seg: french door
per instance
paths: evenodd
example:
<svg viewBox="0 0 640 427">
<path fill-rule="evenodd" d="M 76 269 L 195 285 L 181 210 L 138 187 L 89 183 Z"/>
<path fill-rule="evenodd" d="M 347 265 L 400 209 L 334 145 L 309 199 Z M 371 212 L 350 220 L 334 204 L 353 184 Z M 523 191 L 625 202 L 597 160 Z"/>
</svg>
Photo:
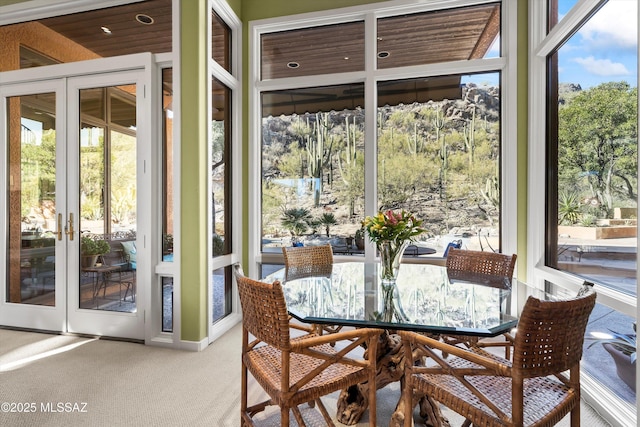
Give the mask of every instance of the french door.
<svg viewBox="0 0 640 427">
<path fill-rule="evenodd" d="M 149 107 L 144 95 L 147 74 L 141 69 L 54 79 L 0 86 L 0 139 L 2 143 L 0 158 L 6 172 L 0 179 L 4 192 L 0 199 L 1 209 L 5 212 L 2 233 L 6 243 L 0 249 L 3 256 L 4 283 L 0 288 L 0 325 L 136 339 L 144 339 L 145 286 L 139 286 L 140 261 L 145 257 L 144 239 L 138 231 L 138 184 L 144 171 L 137 154 L 150 134 L 150 120 L 143 119 Z M 86 239 L 106 241 L 106 253 L 85 262 L 88 247 L 80 243 Z"/>
</svg>

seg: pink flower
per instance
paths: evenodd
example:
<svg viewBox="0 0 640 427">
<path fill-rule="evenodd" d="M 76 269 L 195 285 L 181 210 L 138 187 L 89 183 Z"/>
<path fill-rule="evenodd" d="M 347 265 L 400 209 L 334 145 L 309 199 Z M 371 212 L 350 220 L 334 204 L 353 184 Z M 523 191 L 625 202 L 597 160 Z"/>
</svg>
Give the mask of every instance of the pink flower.
<svg viewBox="0 0 640 427">
<path fill-rule="evenodd" d="M 400 219 L 400 215 L 396 216 L 392 210 L 388 210 L 385 215 L 387 217 L 389 225 L 396 225 Z"/>
</svg>

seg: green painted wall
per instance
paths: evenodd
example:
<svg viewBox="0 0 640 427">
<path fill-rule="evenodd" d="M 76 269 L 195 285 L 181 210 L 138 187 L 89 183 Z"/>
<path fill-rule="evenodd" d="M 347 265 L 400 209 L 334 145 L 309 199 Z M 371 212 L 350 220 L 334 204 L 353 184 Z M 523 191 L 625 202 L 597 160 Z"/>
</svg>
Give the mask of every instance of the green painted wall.
<svg viewBox="0 0 640 427">
<path fill-rule="evenodd" d="M 518 229 L 517 234 L 518 241 L 517 252 L 518 256 L 517 267 L 517 275 L 520 280 L 525 280 L 528 267 L 526 263 L 527 253 L 527 223 L 528 193 L 527 189 L 528 181 L 528 66 L 528 0 L 518 0 L 518 14 L 517 69 L 517 106 L 518 112 L 517 121 L 518 125 L 517 136 L 518 157 L 517 162 L 517 189 L 518 193 L 517 208 Z"/>
<path fill-rule="evenodd" d="M 242 16 L 242 5 L 243 1 L 241 0 L 225 0 L 226 2 L 232 9 L 237 16 L 240 17 Z"/>
<path fill-rule="evenodd" d="M 209 55 L 207 51 L 207 18 L 209 14 L 206 0 L 181 1 L 181 82 L 181 129 L 180 133 L 181 201 L 180 213 L 181 237 L 181 269 L 180 273 L 181 295 L 181 339 L 185 341 L 199 341 L 205 338 L 208 332 L 207 313 L 207 229 L 207 132 L 207 63 Z"/>
<path fill-rule="evenodd" d="M 242 0 L 242 11 L 241 20 L 246 24 L 252 20 L 262 19 L 295 14 L 348 7 L 382 2 L 386 0 Z M 226 0 L 230 4 L 231 0 Z"/>
</svg>

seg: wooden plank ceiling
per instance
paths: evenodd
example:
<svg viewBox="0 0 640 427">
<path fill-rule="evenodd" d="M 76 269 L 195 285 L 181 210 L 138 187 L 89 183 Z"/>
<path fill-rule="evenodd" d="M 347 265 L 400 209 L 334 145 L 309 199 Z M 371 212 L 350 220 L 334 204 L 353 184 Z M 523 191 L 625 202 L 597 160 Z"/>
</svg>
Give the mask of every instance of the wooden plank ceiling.
<svg viewBox="0 0 640 427">
<path fill-rule="evenodd" d="M 500 5 L 495 3 L 467 7 L 381 18 L 377 21 L 377 65 L 379 69 L 483 58 L 500 32 Z M 142 52 L 170 52 L 172 48 L 172 31 L 171 0 L 149 0 L 143 2 L 44 19 L 41 23 L 103 57 L 109 57 Z M 360 21 L 266 34 L 261 39 L 262 62 L 261 66 L 262 80 L 364 70 L 364 23 Z M 362 106 L 362 90 L 357 84 L 317 90 L 311 88 L 267 94 L 263 99 L 263 116 L 343 108 L 356 105 Z M 435 88 L 433 79 L 415 79 L 404 82 L 389 82 L 389 98 L 379 100 L 387 104 L 459 97 L 459 83 L 446 80 L 446 87 Z M 214 52 L 227 52 L 228 37 L 213 35 L 212 40 Z M 151 24 L 140 23 L 140 15 L 153 19 Z M 105 34 L 101 27 L 107 27 L 111 33 Z"/>
</svg>

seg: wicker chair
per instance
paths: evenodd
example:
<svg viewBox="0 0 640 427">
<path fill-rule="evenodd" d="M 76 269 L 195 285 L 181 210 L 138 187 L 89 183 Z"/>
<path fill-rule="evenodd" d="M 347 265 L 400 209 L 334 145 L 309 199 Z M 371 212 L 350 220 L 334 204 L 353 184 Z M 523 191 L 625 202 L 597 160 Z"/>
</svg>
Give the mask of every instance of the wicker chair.
<svg viewBox="0 0 640 427">
<path fill-rule="evenodd" d="M 501 276 L 510 279 L 512 278 L 517 257 L 517 254 L 509 255 L 499 253 L 467 250 L 451 248 L 448 253 L 446 261 L 446 267 L 450 276 L 454 276 L 458 274 L 484 274 L 492 276 Z M 472 346 L 481 347 L 505 347 L 505 357 L 510 359 L 510 349 L 514 338 L 509 334 L 503 334 L 504 340 L 500 341 L 486 340 L 480 340 L 476 337 L 463 336 L 457 335 L 442 335 L 441 339 L 445 342 L 452 345 L 463 344 L 468 347 Z"/>
<path fill-rule="evenodd" d="M 331 245 L 327 245 L 296 247 L 282 247 L 285 264 L 285 280 L 293 280 L 313 276 L 322 276 L 331 277 L 333 265 L 333 253 Z M 341 331 L 343 326 L 335 325 L 326 325 L 316 324 L 312 326 L 319 335 L 324 332 L 331 333 L 335 333 Z"/>
<path fill-rule="evenodd" d="M 571 427 L 580 426 L 580 365 L 585 331 L 589 316 L 595 304 L 596 294 L 592 291 L 587 295 L 564 301 L 544 301 L 529 296 L 519 321 L 518 332 L 514 339 L 514 358 L 512 362 L 479 349 L 471 351 L 412 332 L 398 331 L 402 339 L 406 360 L 412 357 L 426 357 L 428 362 L 421 366 L 405 365 L 403 396 L 405 408 L 404 419 L 405 426 L 411 426 L 413 403 L 422 396 L 428 396 L 467 418 L 464 425 L 501 426 L 552 426 L 571 412 Z M 447 352 L 451 357 L 444 359 L 440 352 Z"/>
<path fill-rule="evenodd" d="M 235 273 L 243 313 L 241 426 L 255 426 L 253 416 L 271 405 L 278 405 L 280 409 L 280 425 L 288 427 L 291 410 L 299 426 L 306 426 L 297 405 L 308 402 L 318 407 L 326 425 L 334 425 L 320 397 L 362 382 L 375 383 L 377 342 L 383 330 L 363 328 L 329 335 L 319 336 L 312 333 L 291 339 L 286 303 L 280 282 L 266 283 L 248 279 L 238 267 Z M 248 407 L 247 388 L 249 372 L 271 398 Z M 376 426 L 376 387 L 370 387 L 368 396 L 370 411 L 370 426 Z M 351 352 L 366 345 L 365 358 L 356 357 Z M 338 343 L 334 348 L 330 343 Z"/>
<path fill-rule="evenodd" d="M 456 271 L 460 271 L 498 276 L 512 277 L 517 257 L 517 254 L 509 255 L 498 253 L 450 248 L 446 261 L 446 266 L 447 270 Z"/>
<path fill-rule="evenodd" d="M 333 261 L 333 254 L 331 245 L 322 245 L 318 246 L 290 247 L 282 247 L 286 271 L 286 276 L 288 280 L 301 277 L 330 274 L 332 269 Z"/>
</svg>

